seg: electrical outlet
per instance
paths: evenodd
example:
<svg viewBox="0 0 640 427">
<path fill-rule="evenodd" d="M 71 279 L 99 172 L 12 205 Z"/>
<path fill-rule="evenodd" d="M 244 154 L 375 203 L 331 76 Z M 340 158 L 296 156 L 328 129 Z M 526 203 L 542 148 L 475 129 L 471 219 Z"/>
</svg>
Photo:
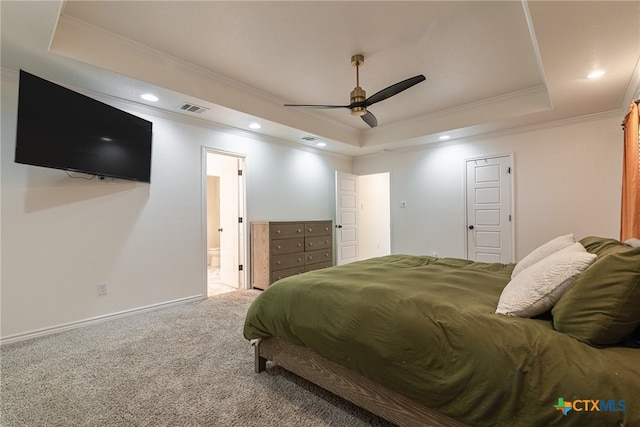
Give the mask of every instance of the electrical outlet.
<svg viewBox="0 0 640 427">
<path fill-rule="evenodd" d="M 99 283 L 97 286 L 97 293 L 99 296 L 106 295 L 107 295 L 108 291 L 108 287 L 107 283 Z"/>
<path fill-rule="evenodd" d="M 406 208 L 407 206 L 407 202 L 405 201 L 401 201 L 400 203 L 400 207 L 402 208 Z"/>
</svg>

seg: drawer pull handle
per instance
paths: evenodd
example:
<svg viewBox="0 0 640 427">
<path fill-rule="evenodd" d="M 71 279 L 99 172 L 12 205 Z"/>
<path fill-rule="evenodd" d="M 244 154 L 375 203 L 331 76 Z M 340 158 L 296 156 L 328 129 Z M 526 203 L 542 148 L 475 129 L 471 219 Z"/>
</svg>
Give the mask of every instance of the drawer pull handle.
<svg viewBox="0 0 640 427">
<path fill-rule="evenodd" d="M 277 249 L 281 249 L 281 246 L 279 245 L 276 246 Z"/>
<path fill-rule="evenodd" d="M 312 232 L 313 230 L 314 229 L 310 228 L 309 227 L 308 232 Z"/>
<path fill-rule="evenodd" d="M 299 261 L 297 262 L 301 262 L 304 260 L 301 258 L 296 259 Z"/>
<path fill-rule="evenodd" d="M 308 258 L 309 260 L 313 260 L 313 256 L 309 256 Z"/>
<path fill-rule="evenodd" d="M 302 247 L 302 243 L 298 243 L 297 245 L 298 247 Z"/>
<path fill-rule="evenodd" d="M 297 229 L 297 232 L 300 233 L 303 231 L 301 229 Z"/>
<path fill-rule="evenodd" d="M 275 262 L 279 265 L 281 265 L 281 261 L 279 261 Z"/>
<path fill-rule="evenodd" d="M 278 228 L 276 231 L 277 234 L 280 234 L 281 232 L 280 228 L 279 230 Z"/>
<path fill-rule="evenodd" d="M 309 242 L 309 246 L 312 246 L 313 244 L 313 242 Z"/>
</svg>

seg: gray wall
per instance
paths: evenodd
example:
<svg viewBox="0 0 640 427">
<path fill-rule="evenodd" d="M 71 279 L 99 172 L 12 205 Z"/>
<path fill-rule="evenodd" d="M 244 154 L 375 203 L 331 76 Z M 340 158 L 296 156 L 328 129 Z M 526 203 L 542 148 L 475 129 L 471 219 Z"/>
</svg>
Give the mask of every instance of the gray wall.
<svg viewBox="0 0 640 427">
<path fill-rule="evenodd" d="M 515 170 L 515 230 L 516 260 L 520 259 L 537 246 L 558 235 L 573 232 L 577 238 L 592 235 L 619 238 L 619 230 L 622 151 L 622 133 L 619 125 L 624 113 L 619 112 L 524 129 L 514 132 L 482 136 L 451 143 L 434 145 L 400 152 L 391 152 L 354 159 L 354 174 L 391 171 L 391 205 L 392 253 L 430 254 L 435 251 L 441 256 L 465 257 L 466 222 L 465 213 L 465 159 L 502 154 L 513 154 Z M 407 208 L 399 209 L 400 201 L 407 201 Z"/>
<path fill-rule="evenodd" d="M 204 244 L 203 195 L 202 146 L 246 156 L 247 221 L 271 219 L 328 219 L 334 216 L 334 170 L 351 171 L 352 159 L 327 154 L 311 149 L 303 151 L 284 141 L 274 141 L 245 133 L 234 134 L 226 128 L 159 112 L 137 111 L 135 105 L 124 105 L 125 109 L 153 122 L 154 129 L 151 185 L 125 181 L 109 182 L 68 178 L 64 171 L 16 164 L 14 160 L 18 86 L 16 74 L 2 70 L 2 142 L 1 175 L 2 193 L 1 228 L 2 250 L 0 336 L 5 339 L 126 311 L 201 295 L 206 287 Z M 107 282 L 110 292 L 105 296 L 97 296 L 97 284 Z"/>
</svg>

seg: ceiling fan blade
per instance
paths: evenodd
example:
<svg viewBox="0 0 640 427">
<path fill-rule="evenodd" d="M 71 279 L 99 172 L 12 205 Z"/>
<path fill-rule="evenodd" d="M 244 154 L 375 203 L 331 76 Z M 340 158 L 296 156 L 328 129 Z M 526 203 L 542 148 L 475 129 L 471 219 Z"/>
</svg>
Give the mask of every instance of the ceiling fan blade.
<svg viewBox="0 0 640 427">
<path fill-rule="evenodd" d="M 419 75 L 413 77 L 397 83 L 386 88 L 374 94 L 368 98 L 364 102 L 364 106 L 367 107 L 375 103 L 382 101 L 403 91 L 425 80 L 426 79 L 424 75 Z"/>
<path fill-rule="evenodd" d="M 290 104 L 284 104 L 285 107 L 296 107 L 305 108 L 324 109 L 345 108 L 350 108 L 350 106 L 348 105 L 310 105 Z"/>
<path fill-rule="evenodd" d="M 377 126 L 377 121 L 376 117 L 370 112 L 368 111 L 363 115 L 361 116 L 362 120 L 368 124 L 371 128 L 373 128 Z"/>
</svg>

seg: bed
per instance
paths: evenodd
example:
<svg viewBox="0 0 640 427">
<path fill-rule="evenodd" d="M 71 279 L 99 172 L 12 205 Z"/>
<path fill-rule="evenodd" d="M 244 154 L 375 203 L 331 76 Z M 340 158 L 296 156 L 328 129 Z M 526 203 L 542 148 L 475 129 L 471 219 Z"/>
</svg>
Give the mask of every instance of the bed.
<svg viewBox="0 0 640 427">
<path fill-rule="evenodd" d="M 405 255 L 390 255 L 307 273 L 279 280 L 259 295 L 248 310 L 243 335 L 255 345 L 255 368 L 258 373 L 266 368 L 267 359 L 399 425 L 448 426 L 524 426 L 551 425 L 574 426 L 640 426 L 640 353 L 637 336 L 640 320 L 640 250 L 612 239 L 588 237 L 576 242 L 572 235 L 555 238 L 535 250 L 517 264 L 487 264 L 452 258 Z"/>
</svg>

